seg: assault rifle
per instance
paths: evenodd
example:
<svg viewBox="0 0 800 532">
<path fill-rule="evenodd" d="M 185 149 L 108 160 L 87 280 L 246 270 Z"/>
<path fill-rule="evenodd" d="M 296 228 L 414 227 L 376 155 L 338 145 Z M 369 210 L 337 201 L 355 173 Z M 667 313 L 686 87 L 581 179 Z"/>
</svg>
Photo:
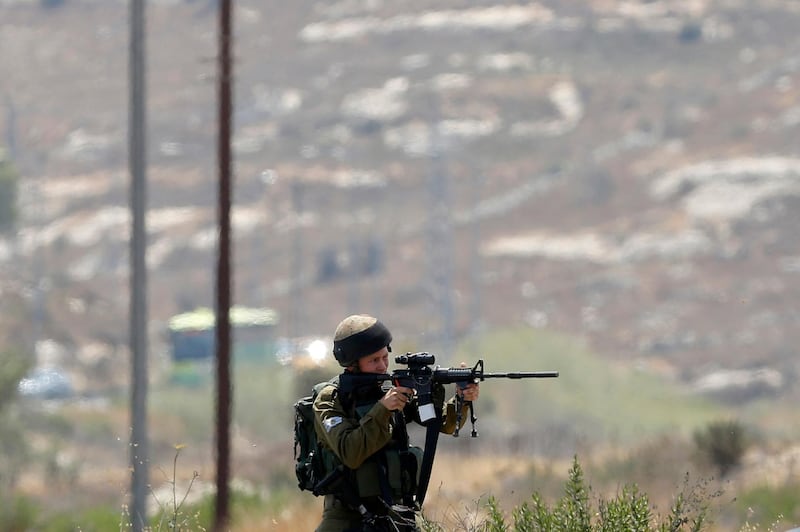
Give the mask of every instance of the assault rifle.
<svg viewBox="0 0 800 532">
<path fill-rule="evenodd" d="M 395 363 L 407 366 L 396 370 L 390 374 L 375 374 L 343 372 L 339 378 L 339 392 L 350 393 L 363 386 L 390 381 L 396 386 L 403 386 L 414 390 L 419 417 L 426 430 L 425 448 L 420 468 L 415 500 L 417 507 L 421 507 L 428 487 L 442 419 L 437 415 L 433 402 L 433 386 L 454 383 L 464 389 L 469 384 L 495 378 L 521 379 L 532 378 L 551 378 L 560 376 L 557 371 L 493 373 L 485 373 L 482 358 L 471 368 L 448 368 L 432 367 L 435 363 L 435 355 L 422 352 L 395 356 Z M 457 437 L 462 421 L 462 410 L 465 403 L 469 408 L 473 438 L 478 436 L 475 426 L 476 419 L 472 402 L 463 400 L 462 396 L 456 393 L 456 427 L 453 435 Z M 402 417 L 402 413 L 394 413 Z"/>
<path fill-rule="evenodd" d="M 557 371 L 493 373 L 485 373 L 482 358 L 471 368 L 441 368 L 435 365 L 435 355 L 422 352 L 395 356 L 395 363 L 407 366 L 396 370 L 390 374 L 376 374 L 343 372 L 339 378 L 339 393 L 352 393 L 361 387 L 389 381 L 393 382 L 395 386 L 403 386 L 414 390 L 417 407 L 420 420 L 426 427 L 425 449 L 419 471 L 419 478 L 415 499 L 416 508 L 420 508 L 425 497 L 430 478 L 440 427 L 443 420 L 437 415 L 433 402 L 433 386 L 454 383 L 463 389 L 469 384 L 495 378 L 519 379 L 534 378 L 551 378 L 560 376 Z M 470 417 L 472 429 L 472 437 L 477 437 L 474 409 L 471 401 L 464 401 L 460 394 L 456 394 L 456 427 L 453 435 L 457 437 L 462 421 L 462 409 L 465 404 L 469 406 Z M 395 412 L 395 416 L 403 416 L 402 412 Z M 404 438 L 409 439 L 403 427 Z"/>
<path fill-rule="evenodd" d="M 448 368 L 432 367 L 435 363 L 435 355 L 423 352 L 395 356 L 395 363 L 407 366 L 396 370 L 390 374 L 377 374 L 344 372 L 340 377 L 339 385 L 341 393 L 347 393 L 366 385 L 390 381 L 395 385 L 414 389 L 420 421 L 426 425 L 437 417 L 433 404 L 432 393 L 434 384 L 456 384 L 463 389 L 469 384 L 496 378 L 516 379 L 539 378 L 552 378 L 560 376 L 557 371 L 485 373 L 483 359 L 479 359 L 472 368 Z M 464 401 L 457 393 L 456 400 L 457 424 L 453 435 L 457 437 L 461 421 L 461 405 L 469 404 L 473 438 L 478 436 L 475 426 L 476 419 L 472 402 Z"/>
</svg>

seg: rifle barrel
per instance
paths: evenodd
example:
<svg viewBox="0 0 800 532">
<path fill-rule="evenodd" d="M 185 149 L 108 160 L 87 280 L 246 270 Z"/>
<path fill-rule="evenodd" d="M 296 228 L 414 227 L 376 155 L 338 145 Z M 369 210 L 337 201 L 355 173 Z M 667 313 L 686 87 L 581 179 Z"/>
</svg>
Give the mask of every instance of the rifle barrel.
<svg viewBox="0 0 800 532">
<path fill-rule="evenodd" d="M 519 372 L 497 373 L 483 373 L 482 375 L 478 375 L 480 379 L 491 378 L 507 378 L 512 379 L 535 378 L 554 378 L 559 376 L 559 371 L 540 371 L 538 372 Z"/>
</svg>

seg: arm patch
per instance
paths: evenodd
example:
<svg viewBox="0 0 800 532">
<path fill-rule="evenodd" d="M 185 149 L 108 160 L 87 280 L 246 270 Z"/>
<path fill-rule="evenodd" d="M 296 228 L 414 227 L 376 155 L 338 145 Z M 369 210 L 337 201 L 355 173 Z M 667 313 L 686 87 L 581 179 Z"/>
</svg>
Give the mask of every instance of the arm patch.
<svg viewBox="0 0 800 532">
<path fill-rule="evenodd" d="M 341 423 L 342 423 L 343 419 L 341 416 L 334 416 L 324 420 L 323 425 L 327 433 L 329 433 L 336 426 Z"/>
</svg>

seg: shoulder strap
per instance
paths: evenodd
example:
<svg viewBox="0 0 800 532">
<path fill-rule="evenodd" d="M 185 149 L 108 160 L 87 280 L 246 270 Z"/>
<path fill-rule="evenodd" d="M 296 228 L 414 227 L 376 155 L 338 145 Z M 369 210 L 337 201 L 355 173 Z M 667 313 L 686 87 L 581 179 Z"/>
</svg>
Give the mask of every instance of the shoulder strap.
<svg viewBox="0 0 800 532">
<path fill-rule="evenodd" d="M 432 468 L 438 440 L 440 429 L 442 425 L 442 418 L 438 416 L 428 424 L 426 428 L 426 435 L 422 461 L 420 468 L 420 474 L 416 497 L 416 503 L 420 508 L 423 504 L 432 472 Z"/>
<path fill-rule="evenodd" d="M 334 386 L 338 391 L 339 385 L 339 379 L 338 375 L 327 381 L 320 382 L 313 386 L 312 390 L 314 396 L 318 395 L 324 388 L 330 385 Z"/>
</svg>

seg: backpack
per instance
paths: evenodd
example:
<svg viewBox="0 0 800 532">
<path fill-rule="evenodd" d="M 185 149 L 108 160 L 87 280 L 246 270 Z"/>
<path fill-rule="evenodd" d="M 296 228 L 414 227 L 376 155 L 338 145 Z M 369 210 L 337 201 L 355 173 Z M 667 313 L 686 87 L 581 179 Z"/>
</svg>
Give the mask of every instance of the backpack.
<svg viewBox="0 0 800 532">
<path fill-rule="evenodd" d="M 322 447 L 318 441 L 315 429 L 315 417 L 313 409 L 313 404 L 318 394 L 325 386 L 330 385 L 339 386 L 336 382 L 326 381 L 317 384 L 312 389 L 312 394 L 298 400 L 294 405 L 295 418 L 294 425 L 294 446 L 295 468 L 299 489 L 310 491 L 316 496 L 323 495 L 325 490 L 320 490 L 320 482 L 328 477 L 336 467 L 332 462 L 336 459 L 333 454 Z"/>
<path fill-rule="evenodd" d="M 331 494 L 336 494 L 352 508 L 363 508 L 357 497 L 353 499 L 353 488 L 358 493 L 359 482 L 330 449 L 320 444 L 316 434 L 313 404 L 318 395 L 326 386 L 331 385 L 339 391 L 339 376 L 327 381 L 321 382 L 312 387 L 312 394 L 295 401 L 294 446 L 295 469 L 299 490 L 309 491 L 316 496 Z M 427 462 L 431 461 L 435 450 L 439 425 L 428 426 L 425 451 L 415 447 L 410 447 L 411 453 L 415 456 L 414 467 L 416 474 L 415 484 L 423 481 L 424 487 L 417 486 L 417 499 L 421 505 L 427 486 L 431 463 L 427 465 L 428 474 L 420 478 L 420 473 L 424 472 Z M 429 440 L 433 442 L 429 451 L 428 446 Z M 348 485 L 350 489 L 344 489 Z"/>
</svg>

